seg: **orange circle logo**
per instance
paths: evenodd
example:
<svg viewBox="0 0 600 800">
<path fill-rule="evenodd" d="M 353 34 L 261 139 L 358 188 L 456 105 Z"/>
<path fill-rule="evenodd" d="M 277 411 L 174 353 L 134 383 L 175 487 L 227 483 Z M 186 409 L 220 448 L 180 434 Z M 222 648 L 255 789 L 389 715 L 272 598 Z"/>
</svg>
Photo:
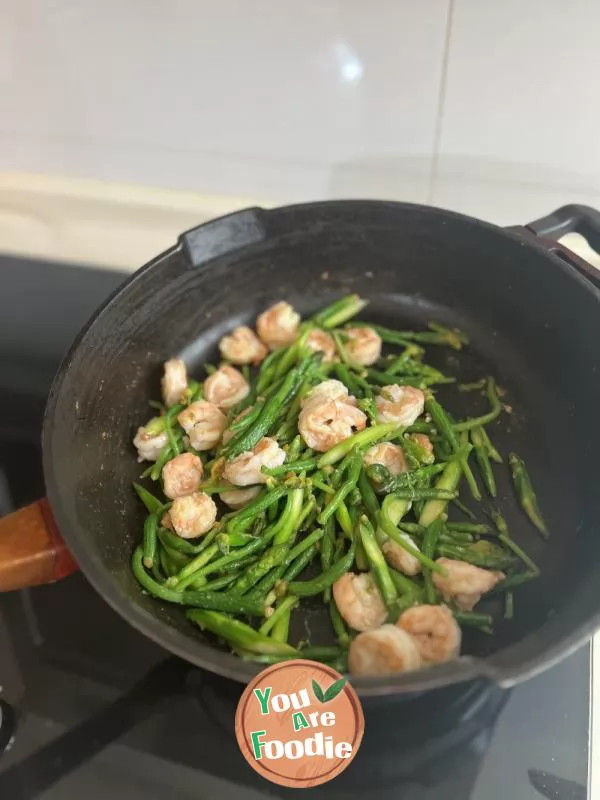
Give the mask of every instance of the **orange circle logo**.
<svg viewBox="0 0 600 800">
<path fill-rule="evenodd" d="M 274 665 L 261 672 L 245 689 L 238 705 L 235 724 L 237 740 L 244 757 L 256 771 L 271 782 L 290 787 L 311 787 L 330 781 L 344 770 L 355 756 L 364 734 L 364 717 L 358 696 L 342 675 L 332 668 L 313 661 L 303 660 L 291 660 Z"/>
</svg>

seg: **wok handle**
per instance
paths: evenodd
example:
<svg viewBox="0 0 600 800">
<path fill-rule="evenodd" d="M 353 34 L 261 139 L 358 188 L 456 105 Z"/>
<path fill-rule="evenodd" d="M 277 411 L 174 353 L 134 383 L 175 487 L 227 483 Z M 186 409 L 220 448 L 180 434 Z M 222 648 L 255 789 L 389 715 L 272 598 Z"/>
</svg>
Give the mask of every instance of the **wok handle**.
<svg viewBox="0 0 600 800">
<path fill-rule="evenodd" d="M 556 210 L 547 216 L 530 223 L 525 226 L 538 236 L 556 240 L 569 233 L 577 232 L 586 238 L 591 247 L 600 253 L 600 211 L 584 205 L 570 204 Z"/>
<path fill-rule="evenodd" d="M 47 499 L 43 498 L 0 519 L 0 592 L 28 587 L 56 581 L 76 571 L 78 567 L 60 534 Z"/>
<path fill-rule="evenodd" d="M 600 211 L 584 205 L 572 204 L 561 207 L 545 217 L 539 219 L 521 228 L 530 234 L 534 234 L 549 250 L 576 269 L 579 273 L 593 284 L 596 288 L 600 289 L 600 270 L 595 267 L 576 254 L 557 240 L 569 233 L 578 233 L 586 239 L 590 247 L 600 254 Z"/>
</svg>

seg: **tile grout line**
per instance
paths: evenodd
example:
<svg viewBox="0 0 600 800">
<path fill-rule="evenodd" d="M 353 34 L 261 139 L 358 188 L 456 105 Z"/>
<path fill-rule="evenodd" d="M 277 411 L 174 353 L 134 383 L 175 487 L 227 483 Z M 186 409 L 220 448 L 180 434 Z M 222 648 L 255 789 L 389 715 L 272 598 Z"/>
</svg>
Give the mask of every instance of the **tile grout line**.
<svg viewBox="0 0 600 800">
<path fill-rule="evenodd" d="M 441 142 L 443 118 L 445 107 L 446 92 L 451 41 L 451 35 L 453 23 L 454 9 L 455 0 L 449 0 L 448 7 L 448 17 L 445 36 L 442 67 L 440 78 L 440 83 L 435 125 L 434 132 L 433 153 L 427 197 L 427 203 L 432 204 L 433 200 L 435 185 L 437 179 L 439 156 L 439 150 Z"/>
</svg>

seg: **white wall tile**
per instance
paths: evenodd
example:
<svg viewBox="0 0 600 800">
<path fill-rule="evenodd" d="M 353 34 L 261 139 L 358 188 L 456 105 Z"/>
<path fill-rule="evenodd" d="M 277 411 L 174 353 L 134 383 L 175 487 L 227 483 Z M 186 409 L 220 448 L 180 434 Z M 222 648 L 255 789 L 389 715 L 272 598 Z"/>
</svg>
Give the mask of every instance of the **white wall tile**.
<svg viewBox="0 0 600 800">
<path fill-rule="evenodd" d="M 487 177 L 476 176 L 465 169 L 462 173 L 455 171 L 442 171 L 437 180 L 432 202 L 436 206 L 450 209 L 501 225 L 515 225 L 526 224 L 547 215 L 557 208 L 570 203 L 580 203 L 600 209 L 600 185 L 596 191 L 588 191 L 568 184 L 562 185 L 526 184 Z"/>
<path fill-rule="evenodd" d="M 218 4 L 207 0 L 104 0 L 8 0 L 0 41 L 2 113 L 0 167 L 59 171 L 66 174 L 285 199 L 382 192 L 424 199 L 430 172 L 449 0 L 430 0 L 421 6 L 406 0 L 376 0 L 368 6 L 358 0 L 222 0 Z"/>
<path fill-rule="evenodd" d="M 432 202 L 505 223 L 545 214 L 554 206 L 570 202 L 597 202 L 600 192 L 600 109 L 597 77 L 600 72 L 600 49 L 597 42 L 600 29 L 600 4 L 584 0 L 526 0 L 506 0 L 502 4 L 488 0 L 455 0 L 452 22 L 437 174 Z"/>
</svg>

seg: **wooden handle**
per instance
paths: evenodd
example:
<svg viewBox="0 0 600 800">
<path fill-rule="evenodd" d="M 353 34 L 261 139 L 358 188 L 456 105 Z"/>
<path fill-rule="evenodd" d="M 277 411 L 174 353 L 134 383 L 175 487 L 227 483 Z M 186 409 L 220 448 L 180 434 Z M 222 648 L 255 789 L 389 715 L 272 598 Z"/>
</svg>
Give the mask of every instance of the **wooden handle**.
<svg viewBox="0 0 600 800">
<path fill-rule="evenodd" d="M 0 591 L 5 591 L 54 582 L 72 573 L 78 568 L 59 532 L 47 499 L 44 498 L 0 519 Z"/>
</svg>

